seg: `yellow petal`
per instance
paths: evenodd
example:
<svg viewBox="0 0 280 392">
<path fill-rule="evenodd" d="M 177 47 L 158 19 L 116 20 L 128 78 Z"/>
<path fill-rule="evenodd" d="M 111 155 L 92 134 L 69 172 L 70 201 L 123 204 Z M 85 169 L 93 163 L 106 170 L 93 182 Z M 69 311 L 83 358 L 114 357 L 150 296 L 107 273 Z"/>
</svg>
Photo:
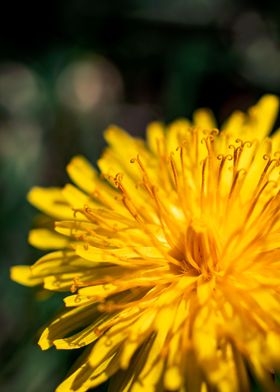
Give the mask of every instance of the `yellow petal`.
<svg viewBox="0 0 280 392">
<path fill-rule="evenodd" d="M 90 206 L 92 208 L 99 208 L 100 206 L 99 204 L 95 202 L 87 195 L 81 191 L 71 184 L 66 184 L 64 188 L 62 189 L 62 193 L 65 199 L 73 209 L 81 209 L 86 205 Z"/>
<path fill-rule="evenodd" d="M 280 335 L 274 332 L 270 331 L 269 331 L 267 335 L 266 340 L 267 348 L 264 353 L 265 357 L 267 357 L 269 366 L 276 371 L 279 371 L 280 369 L 279 346 L 280 348 Z"/>
<path fill-rule="evenodd" d="M 216 122 L 212 112 L 208 109 L 201 108 L 201 109 L 196 110 L 193 115 L 193 122 L 195 126 L 205 129 L 210 130 L 211 130 L 217 127 Z"/>
<path fill-rule="evenodd" d="M 93 368 L 100 365 L 104 360 L 104 359 L 110 355 L 111 355 L 116 352 L 119 347 L 120 344 L 124 341 L 126 337 L 124 333 L 121 330 L 120 332 L 109 336 L 108 333 L 107 333 L 98 340 L 95 345 L 90 355 L 90 364 Z"/>
<path fill-rule="evenodd" d="M 97 173 L 95 169 L 91 165 L 83 156 L 75 156 L 70 162 L 67 167 L 67 171 L 71 180 L 79 186 L 83 190 L 87 193 L 90 194 L 95 191 L 97 178 Z"/>
<path fill-rule="evenodd" d="M 29 202 L 34 206 L 46 214 L 58 219 L 66 219 L 73 218 L 73 211 L 63 196 L 62 192 L 60 188 L 47 188 L 33 187 L 27 197 Z"/>
<path fill-rule="evenodd" d="M 198 280 L 197 289 L 197 293 L 198 299 L 201 305 L 204 305 L 206 301 L 210 298 L 211 298 L 211 294 L 213 291 L 213 290 L 215 283 L 213 279 L 209 280 L 204 280 L 203 278 Z"/>
<path fill-rule="evenodd" d="M 92 304 L 86 306 L 81 306 L 70 310 L 62 314 L 49 325 L 42 333 L 38 343 L 42 350 L 46 350 L 52 346 L 56 340 L 60 339 L 72 332 L 78 329 L 87 325 L 98 316 L 98 312 L 96 306 Z"/>
<path fill-rule="evenodd" d="M 164 362 L 163 358 L 159 358 L 157 362 L 151 367 L 147 370 L 145 366 L 139 375 L 139 376 L 136 382 L 132 384 L 131 391 L 132 392 L 155 392 L 156 385 L 161 376 L 164 366 Z"/>
<path fill-rule="evenodd" d="M 258 102 L 257 104 L 249 109 L 250 120 L 251 122 L 251 130 L 252 136 L 254 136 L 261 140 L 270 133 L 274 124 L 279 108 L 279 100 L 277 96 L 271 95 L 264 95 Z"/>
<path fill-rule="evenodd" d="M 90 199 L 90 206 L 98 206 L 98 203 L 105 205 L 110 208 L 114 208 L 117 210 L 123 210 L 123 206 L 116 200 L 118 193 L 107 184 L 104 180 L 100 179 L 98 173 L 84 157 L 80 156 L 75 156 L 71 161 L 67 167 L 67 171 L 69 175 L 73 182 L 79 186 L 84 192 L 89 195 Z"/>
<path fill-rule="evenodd" d="M 165 137 L 163 124 L 159 122 L 153 122 L 148 125 L 146 133 L 148 147 L 154 154 L 158 155 L 163 150 L 165 143 Z"/>
<path fill-rule="evenodd" d="M 140 181 L 141 177 L 137 168 L 136 165 L 131 163 L 131 158 L 135 158 L 135 154 L 128 157 L 126 153 L 128 147 L 125 147 L 126 151 L 118 154 L 113 151 L 109 148 L 104 151 L 102 157 L 98 161 L 98 165 L 101 171 L 106 177 L 112 186 L 116 188 L 116 180 L 118 177 L 124 189 L 128 192 L 132 192 L 134 199 L 138 201 L 139 203 L 143 203 L 143 192 L 139 189 L 136 193 L 136 183 Z M 118 208 L 117 211 L 125 211 L 126 216 L 128 212 L 124 207 L 119 198 L 117 198 L 118 203 L 112 204 L 115 210 L 116 204 L 118 204 Z"/>
<path fill-rule="evenodd" d="M 161 376 L 162 371 L 164 366 L 164 360 L 161 354 L 165 342 L 169 332 L 172 326 L 174 318 L 176 311 L 176 307 L 170 307 L 163 308 L 159 311 L 155 320 L 155 328 L 157 331 L 156 335 L 150 346 L 147 356 L 146 360 L 143 367 L 140 372 L 136 382 L 132 386 L 131 391 L 135 392 L 154 391 L 155 386 Z"/>
<path fill-rule="evenodd" d="M 78 333 L 66 338 L 62 339 L 54 339 L 53 343 L 57 349 L 69 350 L 70 349 L 77 349 L 85 346 L 92 343 L 99 338 L 100 335 L 96 332 L 96 327 L 98 324 L 98 322 L 96 322 L 79 332 Z"/>
<path fill-rule="evenodd" d="M 127 340 L 123 347 L 120 357 L 120 365 L 122 369 L 127 369 L 130 364 L 131 357 L 142 343 L 147 337 L 149 333 L 151 333 L 152 324 L 156 316 L 156 312 L 152 310 L 148 311 L 145 311 L 143 315 L 138 318 L 127 330 Z"/>
<path fill-rule="evenodd" d="M 129 162 L 129 159 L 134 157 L 141 152 L 144 148 L 144 144 L 143 140 L 133 137 L 122 129 L 113 125 L 105 130 L 104 135 L 105 139 L 112 148 L 117 150 L 118 154 L 118 158 L 122 160 L 124 159 Z M 127 152 L 129 152 L 129 157 L 127 156 Z"/>
<path fill-rule="evenodd" d="M 62 291 L 62 292 L 69 291 L 73 286 L 74 281 L 82 277 L 83 274 L 76 271 L 75 272 L 69 273 L 62 273 L 55 275 L 49 275 L 46 272 L 47 276 L 43 278 L 45 279 L 43 281 L 43 285 L 46 290 L 55 291 L 59 292 Z"/>
<path fill-rule="evenodd" d="M 72 237 L 74 240 L 86 242 L 88 240 L 92 245 L 103 248 L 108 246 L 108 248 L 122 246 L 123 244 L 123 240 L 116 238 L 112 238 L 112 234 L 109 230 L 103 229 L 98 225 L 91 222 L 87 222 L 75 220 L 67 221 L 55 222 L 55 231 L 66 236 Z"/>
<path fill-rule="evenodd" d="M 177 391 L 180 387 L 182 383 L 182 377 L 178 368 L 178 367 L 173 366 L 175 367 L 171 367 L 166 370 L 164 376 L 164 387 L 171 391 Z"/>
<path fill-rule="evenodd" d="M 86 204 L 90 201 L 89 200 L 88 196 L 81 191 L 79 191 L 76 187 L 71 184 L 66 184 L 62 190 L 62 194 L 69 205 L 73 208 L 83 208 L 85 204 Z"/>
<path fill-rule="evenodd" d="M 217 349 L 216 321 L 214 316 L 209 307 L 203 306 L 196 316 L 196 319 L 194 325 L 193 339 L 195 351 L 200 361 L 211 359 L 216 357 Z"/>
<path fill-rule="evenodd" d="M 56 274 L 63 273 L 73 272 L 77 270 L 80 271 L 84 269 L 88 269 L 94 265 L 85 260 L 80 259 L 74 252 L 69 250 L 64 251 L 55 251 L 47 254 L 40 258 L 32 267 L 32 273 L 36 276 L 43 276 Z"/>
<path fill-rule="evenodd" d="M 192 289 L 197 281 L 198 278 L 195 276 L 183 276 L 172 287 L 172 289 L 168 289 L 161 293 L 157 301 L 158 306 L 165 306 L 170 304 L 174 301 L 181 297 L 182 292 Z"/>
<path fill-rule="evenodd" d="M 154 248 L 146 247 L 140 247 L 137 249 L 122 248 L 110 249 L 103 249 L 91 246 L 78 245 L 75 249 L 77 254 L 78 255 L 87 260 L 90 260 L 94 262 L 108 262 L 129 267 L 133 267 L 137 264 L 143 264 L 143 259 L 140 257 L 149 257 L 156 260 L 161 256 L 158 250 Z M 133 264 L 131 259 L 134 259 Z"/>
<path fill-rule="evenodd" d="M 53 231 L 46 229 L 34 229 L 29 232 L 29 235 L 28 240 L 31 245 L 39 249 L 45 250 L 52 249 L 59 249 L 67 247 L 69 243 L 69 240 L 63 236 L 62 236 L 58 234 Z"/>
<path fill-rule="evenodd" d="M 57 251 L 47 254 L 39 259 L 31 268 L 33 276 L 37 278 L 44 278 L 44 287 L 49 290 L 62 291 L 68 290 L 73 284 L 75 279 L 80 278 L 80 280 L 90 280 L 93 278 L 95 263 L 79 258 L 73 251 L 66 250 L 64 251 Z"/>
<path fill-rule="evenodd" d="M 56 390 L 56 392 L 85 392 L 94 387 L 104 382 L 115 373 L 118 369 L 118 356 L 114 354 L 107 358 L 97 367 L 93 369 L 89 364 L 88 360 L 80 366 L 65 380 L 60 384 Z"/>
<path fill-rule="evenodd" d="M 242 133 L 242 128 L 246 119 L 245 114 L 239 111 L 234 111 L 222 126 L 222 131 L 227 133 L 229 135 L 238 135 Z"/>
<path fill-rule="evenodd" d="M 92 302 L 92 298 L 88 296 L 83 296 L 79 294 L 74 294 L 76 295 L 71 295 L 64 298 L 63 300 L 65 304 L 66 307 L 74 307 L 79 306 L 85 304 L 89 302 Z M 70 286 L 71 288 L 71 285 Z"/>
<path fill-rule="evenodd" d="M 15 266 L 11 268 L 10 272 L 11 276 L 11 279 L 18 283 L 22 284 L 26 286 L 30 286 L 30 287 L 38 285 L 42 283 L 43 279 L 40 277 L 33 276 L 30 266 L 20 265 L 19 266 Z"/>
<path fill-rule="evenodd" d="M 182 142 L 186 137 L 191 128 L 191 122 L 185 119 L 178 119 L 170 124 L 167 129 L 166 139 L 168 152 L 175 152 L 178 146 L 179 147 L 180 146 Z"/>
</svg>

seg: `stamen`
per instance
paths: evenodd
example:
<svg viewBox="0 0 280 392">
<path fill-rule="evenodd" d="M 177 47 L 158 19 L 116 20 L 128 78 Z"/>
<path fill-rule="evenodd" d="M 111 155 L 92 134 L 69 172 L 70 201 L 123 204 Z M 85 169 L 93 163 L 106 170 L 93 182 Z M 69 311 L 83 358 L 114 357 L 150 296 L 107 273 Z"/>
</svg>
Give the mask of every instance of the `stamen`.
<svg viewBox="0 0 280 392">
<path fill-rule="evenodd" d="M 205 158 L 202 162 L 201 179 L 201 184 L 200 201 L 200 206 L 202 210 L 204 206 L 204 198 L 206 194 L 205 184 L 206 174 L 206 168 L 207 158 Z"/>
<path fill-rule="evenodd" d="M 264 191 L 268 186 L 269 185 L 275 185 L 275 182 L 273 181 L 267 181 L 258 192 L 254 199 L 253 199 L 249 208 L 246 217 L 246 219 L 247 221 L 252 214 L 260 198 L 260 197 L 264 192 Z"/>
<path fill-rule="evenodd" d="M 228 200 L 230 200 L 232 198 L 234 191 L 237 191 L 237 186 L 238 182 L 240 179 L 241 175 L 245 176 L 242 178 L 244 178 L 247 173 L 245 169 L 241 169 L 237 171 L 236 171 L 234 175 L 230 191 L 228 196 Z"/>
<path fill-rule="evenodd" d="M 227 161 L 233 160 L 233 159 L 232 155 L 229 154 L 225 155 L 221 154 L 217 156 L 217 158 L 220 162 L 220 164 L 218 168 L 217 185 L 217 195 L 219 192 L 219 187 L 223 171 L 226 161 L 229 160 Z"/>
<path fill-rule="evenodd" d="M 267 154 L 264 154 L 263 157 L 264 160 L 268 162 L 267 163 L 260 176 L 260 178 L 256 188 L 256 190 L 260 187 L 264 179 L 268 177 L 269 173 L 268 174 L 269 168 L 271 168 L 270 173 L 275 167 L 279 166 L 279 160 L 277 159 L 271 159 L 271 156 Z M 270 167 L 273 166 L 272 168 Z M 274 167 L 273 165 L 274 163 Z"/>
<path fill-rule="evenodd" d="M 176 163 L 175 165 L 174 159 L 173 157 L 174 153 L 171 153 L 169 159 L 170 162 L 173 175 L 175 186 L 176 191 L 178 192 L 179 188 L 178 187 L 178 173 L 176 167 Z"/>
<path fill-rule="evenodd" d="M 152 233 L 148 228 L 148 227 L 140 216 L 137 209 L 130 199 L 123 197 L 123 202 L 125 206 L 131 214 L 140 227 L 146 234 L 150 239 L 153 244 L 163 255 L 171 264 L 176 264 L 174 265 L 180 266 L 180 263 L 175 259 L 169 255 L 160 242 Z"/>
<path fill-rule="evenodd" d="M 186 234 L 185 248 L 186 260 L 189 263 L 200 273 L 204 273 L 208 274 L 213 272 L 216 267 L 218 263 L 218 256 L 217 245 L 213 237 L 204 223 L 196 220 L 192 220 L 189 225 Z"/>
</svg>

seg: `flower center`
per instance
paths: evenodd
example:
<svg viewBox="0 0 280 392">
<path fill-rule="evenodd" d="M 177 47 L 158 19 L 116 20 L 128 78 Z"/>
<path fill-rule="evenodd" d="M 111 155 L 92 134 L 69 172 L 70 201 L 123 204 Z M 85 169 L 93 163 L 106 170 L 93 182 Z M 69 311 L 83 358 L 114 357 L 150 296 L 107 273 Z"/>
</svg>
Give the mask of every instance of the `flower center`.
<svg viewBox="0 0 280 392">
<path fill-rule="evenodd" d="M 209 276 L 218 271 L 219 265 L 218 261 L 219 257 L 218 245 L 216 240 L 212 232 L 209 228 L 207 224 L 201 220 L 196 219 L 192 219 L 186 231 L 184 243 L 184 260 L 185 268 L 192 267 L 196 270 L 198 274 Z"/>
</svg>

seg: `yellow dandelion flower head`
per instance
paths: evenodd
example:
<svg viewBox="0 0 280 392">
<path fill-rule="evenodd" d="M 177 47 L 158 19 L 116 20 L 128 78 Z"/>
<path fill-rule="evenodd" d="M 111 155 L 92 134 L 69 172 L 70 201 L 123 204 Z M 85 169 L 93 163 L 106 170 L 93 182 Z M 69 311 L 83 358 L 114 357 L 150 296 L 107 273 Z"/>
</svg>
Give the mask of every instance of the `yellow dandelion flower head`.
<svg viewBox="0 0 280 392">
<path fill-rule="evenodd" d="M 111 378 L 109 391 L 145 392 L 162 391 L 201 392 L 211 391 L 226 392 L 249 391 L 251 374 L 268 391 L 277 390 L 271 375 L 280 368 L 280 208 L 280 130 L 270 136 L 278 109 L 278 98 L 268 94 L 246 112 L 234 112 L 218 131 L 211 111 L 203 109 L 195 111 L 192 121 L 178 120 L 166 127 L 160 123 L 149 124 L 146 141 L 134 138 L 114 125 L 105 131 L 105 138 L 109 145 L 98 162 L 101 175 L 82 156 L 75 157 L 66 168 L 74 185 L 68 184 L 63 188 L 33 188 L 27 197 L 31 203 L 54 220 L 54 229 L 38 228 L 31 230 L 29 240 L 35 247 L 52 251 L 41 258 L 32 266 L 15 266 L 11 273 L 14 280 L 29 286 L 42 284 L 46 290 L 69 292 L 64 301 L 67 309 L 43 331 L 38 343 L 44 351 L 53 345 L 58 349 L 74 349 L 87 346 L 69 377 L 58 386 L 57 391 L 86 391 Z"/>
</svg>

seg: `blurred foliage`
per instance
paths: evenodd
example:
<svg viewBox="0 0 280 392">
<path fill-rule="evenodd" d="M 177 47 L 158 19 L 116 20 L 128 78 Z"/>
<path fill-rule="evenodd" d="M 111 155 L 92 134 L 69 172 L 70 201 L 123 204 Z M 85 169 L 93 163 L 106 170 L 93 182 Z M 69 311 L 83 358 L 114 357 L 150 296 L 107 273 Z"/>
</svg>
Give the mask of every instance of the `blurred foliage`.
<svg viewBox="0 0 280 392">
<path fill-rule="evenodd" d="M 2 290 L 0 309 L 1 334 L 0 339 L 0 391 L 50 392 L 64 376 L 79 352 L 41 352 L 36 344 L 40 329 L 62 306 L 61 295 L 52 295 L 46 302 L 42 292 L 19 286 L 9 280 L 9 268 L 12 264 L 33 262 L 40 254 L 27 245 L 26 240 L 35 212 L 26 202 L 26 194 L 32 185 L 62 185 L 67 179 L 63 168 L 74 154 L 84 154 L 94 163 L 104 147 L 101 131 L 111 123 L 116 123 L 135 135 L 143 136 L 147 122 L 156 119 L 171 120 L 179 116 L 189 116 L 197 106 L 211 106 L 220 121 L 234 108 L 245 108 L 265 92 L 280 93 L 280 49 L 279 45 L 280 3 L 275 1 L 197 0 L 143 0 L 119 1 L 59 0 L 52 3 L 8 3 L 1 5 L 3 18 L 1 37 L 0 66 L 0 129 L 1 201 L 0 205 L 1 227 L 1 270 L 0 279 Z M 106 384 L 98 390 L 106 390 Z"/>
</svg>

